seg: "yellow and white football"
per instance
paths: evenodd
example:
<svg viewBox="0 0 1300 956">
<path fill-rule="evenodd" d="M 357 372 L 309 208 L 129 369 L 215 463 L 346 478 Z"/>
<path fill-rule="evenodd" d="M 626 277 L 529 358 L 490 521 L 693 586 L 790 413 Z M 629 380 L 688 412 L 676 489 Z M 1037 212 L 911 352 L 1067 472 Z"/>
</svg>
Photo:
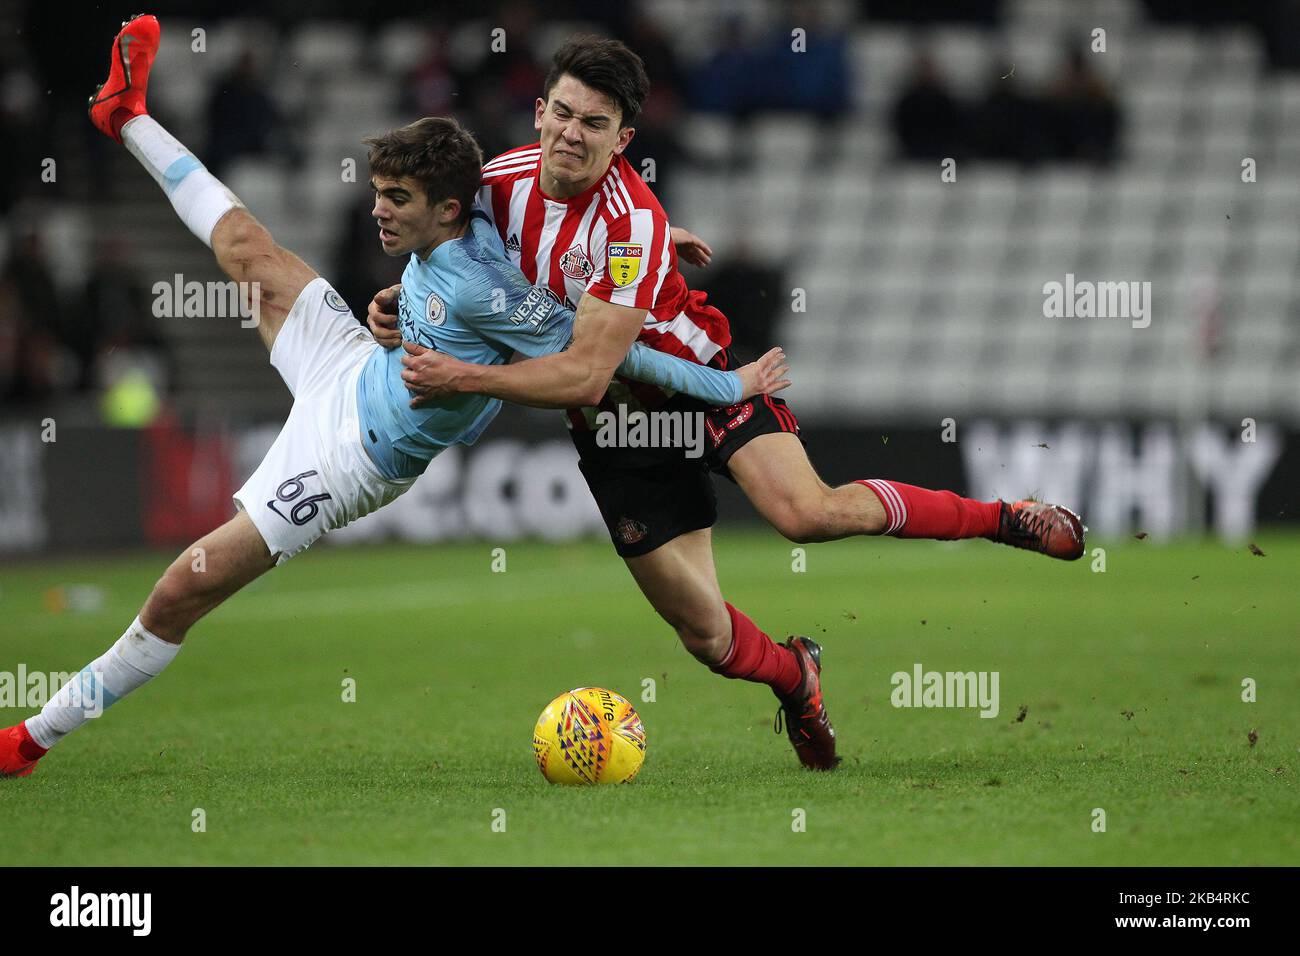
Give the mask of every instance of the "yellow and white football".
<svg viewBox="0 0 1300 956">
<path fill-rule="evenodd" d="M 604 688 L 580 687 L 562 694 L 549 703 L 539 717 L 534 731 L 533 746 L 539 769 L 550 783 L 580 785 L 630 782 L 638 773 L 645 755 L 646 738 L 641 719 L 627 699 Z"/>
</svg>

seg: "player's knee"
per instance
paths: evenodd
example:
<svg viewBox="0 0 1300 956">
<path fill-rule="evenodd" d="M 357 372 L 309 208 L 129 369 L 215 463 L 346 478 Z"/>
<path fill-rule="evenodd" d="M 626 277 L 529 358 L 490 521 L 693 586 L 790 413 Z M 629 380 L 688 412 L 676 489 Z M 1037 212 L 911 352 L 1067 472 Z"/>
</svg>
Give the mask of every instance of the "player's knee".
<svg viewBox="0 0 1300 956">
<path fill-rule="evenodd" d="M 254 272 L 259 264 L 273 261 L 277 247 L 269 231 L 250 214 L 243 210 L 236 209 L 222 219 L 213 235 L 213 248 L 223 269 L 234 278 L 242 279 Z"/>
<path fill-rule="evenodd" d="M 144 606 L 141 616 L 147 627 L 165 639 L 172 639 L 185 633 L 195 617 L 195 607 L 201 603 L 201 592 L 196 573 L 179 572 L 173 566 L 157 581 Z"/>
<path fill-rule="evenodd" d="M 172 564 L 156 583 L 149 599 L 149 604 L 157 611 L 170 617 L 187 617 L 199 608 L 205 608 L 211 603 L 214 593 L 220 589 L 214 576 L 206 572 L 206 567 L 182 561 Z"/>
<path fill-rule="evenodd" d="M 273 245 L 273 241 L 267 229 L 253 216 L 242 208 L 235 208 L 223 217 L 215 228 L 212 237 L 214 247 L 224 251 L 235 251 L 251 249 L 266 245 Z"/>
</svg>

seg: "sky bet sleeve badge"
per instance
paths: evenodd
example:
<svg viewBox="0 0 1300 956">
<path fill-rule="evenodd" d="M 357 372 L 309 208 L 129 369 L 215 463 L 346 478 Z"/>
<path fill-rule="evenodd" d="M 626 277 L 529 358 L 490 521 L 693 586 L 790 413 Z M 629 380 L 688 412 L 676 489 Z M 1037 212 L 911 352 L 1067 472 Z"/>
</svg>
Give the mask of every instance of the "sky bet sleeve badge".
<svg viewBox="0 0 1300 956">
<path fill-rule="evenodd" d="M 642 244 L 632 244 L 622 243 L 608 245 L 608 268 L 609 274 L 615 286 L 624 287 L 635 281 L 639 274 L 642 255 Z"/>
</svg>

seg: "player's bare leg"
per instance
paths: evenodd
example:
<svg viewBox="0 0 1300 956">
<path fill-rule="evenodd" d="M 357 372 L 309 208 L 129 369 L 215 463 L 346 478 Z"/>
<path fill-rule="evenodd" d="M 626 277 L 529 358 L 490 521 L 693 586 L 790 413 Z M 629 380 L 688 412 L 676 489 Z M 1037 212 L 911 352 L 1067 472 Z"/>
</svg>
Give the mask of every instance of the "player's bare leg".
<svg viewBox="0 0 1300 956">
<path fill-rule="evenodd" d="M 161 30 L 155 17 L 145 15 L 128 21 L 113 42 L 108 80 L 92 95 L 89 112 L 91 121 L 104 134 L 126 146 L 164 190 L 181 220 L 211 249 L 225 274 L 240 284 L 241 294 L 265 345 L 270 349 L 295 300 L 317 274 L 293 253 L 277 245 L 267 230 L 244 208 L 242 203 L 181 144 L 147 114 L 146 99 L 149 73 L 158 48 Z"/>
<path fill-rule="evenodd" d="M 683 534 L 646 555 L 625 559 L 629 571 L 653 607 L 677 633 L 685 648 L 702 663 L 712 667 L 722 661 L 730 649 L 732 638 L 732 625 L 717 579 L 712 550 L 711 529 L 706 528 Z"/>
<path fill-rule="evenodd" d="M 0 732 L 0 777 L 29 775 L 48 749 L 111 705 L 161 673 L 174 657 L 191 626 L 238 590 L 275 566 L 277 555 L 272 555 L 251 520 L 243 512 L 181 553 L 155 585 L 141 611 L 117 642 L 53 695 L 38 714 Z"/>
<path fill-rule="evenodd" d="M 730 457 L 728 466 L 734 478 L 762 516 L 786 537 L 797 543 L 828 541 L 855 535 L 876 535 L 884 533 L 888 525 L 887 516 L 878 496 L 863 484 L 855 483 L 834 488 L 826 484 L 816 473 L 799 439 L 791 433 L 771 433 L 754 437 Z"/>
<path fill-rule="evenodd" d="M 113 42 L 109 77 L 91 99 L 90 120 L 107 135 L 127 146 L 166 192 L 179 216 L 201 240 L 211 247 L 222 269 L 241 286 L 264 343 L 270 350 L 296 298 L 317 274 L 291 253 L 275 244 L 267 230 L 179 143 L 146 114 L 145 96 L 149 72 L 161 33 L 154 17 L 144 16 L 128 21 Z M 99 710 L 154 678 L 172 660 L 191 625 L 239 589 L 276 565 L 276 559 L 249 517 L 243 512 L 184 551 L 160 578 L 135 621 L 106 653 L 88 665 L 47 703 L 39 715 L 0 731 L 0 776 L 27 776 L 47 750 Z"/>
<path fill-rule="evenodd" d="M 151 633 L 168 643 L 180 644 L 195 623 L 243 587 L 274 567 L 278 556 L 272 554 L 250 518 L 242 510 L 235 517 L 197 541 L 177 557 L 154 586 L 140 613 L 140 620 Z"/>
<path fill-rule="evenodd" d="M 950 540 L 980 537 L 1065 560 L 1075 560 L 1083 555 L 1085 530 L 1078 516 L 1061 506 L 1034 501 L 980 502 L 945 491 L 934 491 L 884 479 L 867 479 L 832 488 L 818 478 L 799 439 L 791 433 L 774 433 L 757 436 L 735 452 L 728 461 L 730 472 L 757 510 L 786 537 L 799 543 L 833 540 L 851 536 L 888 534 L 899 537 Z"/>
<path fill-rule="evenodd" d="M 646 555 L 624 559 L 631 573 L 650 603 L 677 632 L 687 650 L 716 673 L 729 678 L 768 684 L 781 702 L 777 730 L 783 713 L 788 736 L 803 766 L 819 770 L 833 769 L 840 760 L 835 754 L 835 736 L 823 702 L 820 685 L 820 646 L 806 637 L 792 637 L 783 645 L 772 641 L 754 622 L 723 599 L 717 579 L 712 552 L 711 528 L 682 534 Z"/>
<path fill-rule="evenodd" d="M 212 233 L 211 246 L 223 271 L 251 293 L 256 291 L 256 298 L 245 302 L 257 320 L 256 328 L 266 347 L 270 351 L 294 303 L 305 287 L 316 277 L 317 273 L 292 252 L 276 244 L 268 230 L 244 208 L 235 208 L 222 218 Z"/>
</svg>

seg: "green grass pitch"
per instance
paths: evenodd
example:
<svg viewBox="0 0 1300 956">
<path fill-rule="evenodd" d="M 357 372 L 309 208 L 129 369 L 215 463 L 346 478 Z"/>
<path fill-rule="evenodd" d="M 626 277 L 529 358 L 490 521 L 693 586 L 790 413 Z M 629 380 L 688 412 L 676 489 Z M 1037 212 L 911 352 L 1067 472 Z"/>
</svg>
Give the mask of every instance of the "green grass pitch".
<svg viewBox="0 0 1300 956">
<path fill-rule="evenodd" d="M 1266 557 L 1212 543 L 1106 542 L 1106 573 L 978 542 L 951 544 L 873 540 L 808 546 L 806 572 L 792 572 L 791 545 L 772 532 L 722 527 L 715 540 L 723 593 L 776 637 L 803 631 L 824 642 L 825 692 L 845 762 L 835 774 L 806 773 L 771 727 L 776 701 L 765 687 L 721 679 L 690 658 L 645 602 L 606 543 L 508 545 L 506 573 L 491 573 L 491 544 L 313 549 L 262 579 L 199 625 L 168 672 L 59 745 L 28 779 L 0 781 L 0 865 L 377 864 L 846 864 L 1209 865 L 1294 864 L 1300 856 L 1300 620 L 1296 599 L 1300 536 L 1265 530 L 1256 538 Z M 122 632 L 171 554 L 139 554 L 89 559 L 12 562 L 0 567 L 0 671 L 73 671 L 98 655 Z M 553 695 L 589 683 L 626 694 L 644 717 L 650 746 L 641 776 L 629 787 L 552 788 L 537 772 L 529 741 L 534 718 Z M 890 676 L 919 662 L 929 671 L 999 671 L 1001 713 L 985 720 L 974 710 L 893 708 Z M 108 595 L 101 611 L 51 613 L 44 595 L 50 587 L 95 583 Z M 1258 701 L 1242 702 L 1242 680 L 1256 680 Z M 6 726 L 32 712 L 7 707 L 0 716 Z M 343 702 L 343 680 L 356 679 L 356 702 Z M 642 702 L 643 679 L 654 679 L 655 701 Z M 1094 808 L 1105 810 L 1105 832 L 1093 832 Z M 206 832 L 193 831 L 196 808 L 206 815 Z"/>
</svg>

